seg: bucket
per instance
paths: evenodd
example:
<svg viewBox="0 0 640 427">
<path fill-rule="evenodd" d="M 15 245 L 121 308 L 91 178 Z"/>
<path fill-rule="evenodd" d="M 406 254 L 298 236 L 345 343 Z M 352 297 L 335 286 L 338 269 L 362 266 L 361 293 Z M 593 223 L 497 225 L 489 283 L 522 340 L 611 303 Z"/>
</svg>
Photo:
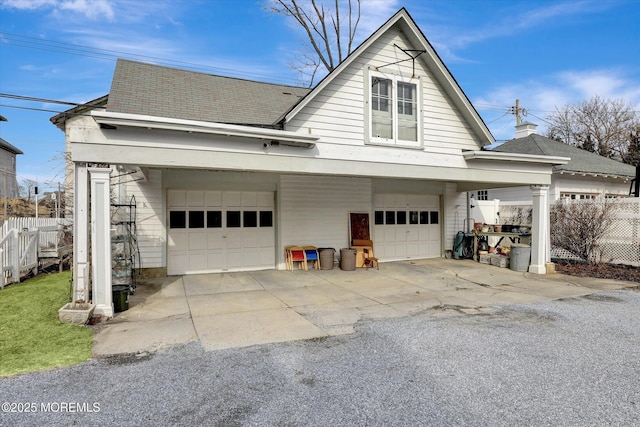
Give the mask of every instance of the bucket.
<svg viewBox="0 0 640 427">
<path fill-rule="evenodd" d="M 516 271 L 527 272 L 529 267 L 531 254 L 531 248 L 529 245 L 519 244 L 512 244 L 510 252 L 510 269 Z"/>
<path fill-rule="evenodd" d="M 320 266 L 321 270 L 331 270 L 333 269 L 335 250 L 334 248 L 318 248 L 320 259 Z"/>
<path fill-rule="evenodd" d="M 356 256 L 357 252 L 355 249 L 341 248 L 341 258 L 340 269 L 347 271 L 351 271 L 355 270 L 356 266 Z"/>
</svg>

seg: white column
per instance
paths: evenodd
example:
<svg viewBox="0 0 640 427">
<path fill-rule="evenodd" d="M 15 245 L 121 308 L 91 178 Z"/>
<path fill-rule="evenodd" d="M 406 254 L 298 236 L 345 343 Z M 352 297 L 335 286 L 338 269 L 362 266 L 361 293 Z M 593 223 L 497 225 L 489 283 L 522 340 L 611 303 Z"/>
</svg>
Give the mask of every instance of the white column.
<svg viewBox="0 0 640 427">
<path fill-rule="evenodd" d="M 106 168 L 89 168 L 91 187 L 91 245 L 93 301 L 96 305 L 95 312 L 109 318 L 113 316 L 111 277 L 112 272 L 111 265 L 110 211 L 110 193 L 109 176 L 112 169 Z"/>
<path fill-rule="evenodd" d="M 89 251 L 89 236 L 88 231 L 89 219 L 88 202 L 89 198 L 88 189 L 88 176 L 86 163 L 80 163 L 74 162 L 74 212 L 73 217 L 74 223 L 73 256 L 74 254 L 73 275 L 75 293 L 73 296 L 74 302 L 80 300 L 85 302 L 89 300 L 89 276 L 90 266 L 88 257 Z"/>
<path fill-rule="evenodd" d="M 537 274 L 546 274 L 546 263 L 548 258 L 547 251 L 548 244 L 550 237 L 548 195 L 549 185 L 531 185 L 533 200 L 533 214 L 531 256 L 531 263 L 529 267 L 529 272 Z"/>
</svg>

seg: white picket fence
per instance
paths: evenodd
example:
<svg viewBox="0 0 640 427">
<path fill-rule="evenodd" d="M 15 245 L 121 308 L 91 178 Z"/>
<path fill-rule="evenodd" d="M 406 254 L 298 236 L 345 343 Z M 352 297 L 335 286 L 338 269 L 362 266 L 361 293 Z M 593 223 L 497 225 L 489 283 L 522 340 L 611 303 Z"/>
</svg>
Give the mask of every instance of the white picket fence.
<svg viewBox="0 0 640 427">
<path fill-rule="evenodd" d="M 71 241 L 67 230 L 71 225 L 71 221 L 67 219 L 45 218 L 10 218 L 5 221 L 0 229 L 0 271 L 2 275 L 0 279 L 0 289 L 7 284 L 19 282 L 21 278 L 31 273 L 36 274 L 41 266 L 45 266 L 47 260 L 60 260 L 62 256 L 71 253 Z"/>
</svg>

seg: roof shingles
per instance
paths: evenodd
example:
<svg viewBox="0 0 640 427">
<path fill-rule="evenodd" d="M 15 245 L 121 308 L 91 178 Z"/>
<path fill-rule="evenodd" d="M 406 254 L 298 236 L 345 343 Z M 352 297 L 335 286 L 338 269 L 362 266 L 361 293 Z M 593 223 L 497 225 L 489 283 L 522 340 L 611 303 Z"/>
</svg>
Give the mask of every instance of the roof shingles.
<svg viewBox="0 0 640 427">
<path fill-rule="evenodd" d="M 552 171 L 560 173 L 564 172 L 571 173 L 615 176 L 625 178 L 631 178 L 635 177 L 635 167 L 624 163 L 619 162 L 579 148 L 535 134 L 532 134 L 525 137 L 515 139 L 508 141 L 492 150 L 496 151 L 523 154 L 541 155 L 552 156 L 567 157 L 571 159 L 567 164 L 554 166 Z"/>
<path fill-rule="evenodd" d="M 107 111 L 222 123 L 272 127 L 291 108 L 310 91 L 306 88 L 272 84 L 207 74 L 120 59 L 117 64 L 112 83 L 107 106 Z"/>
</svg>

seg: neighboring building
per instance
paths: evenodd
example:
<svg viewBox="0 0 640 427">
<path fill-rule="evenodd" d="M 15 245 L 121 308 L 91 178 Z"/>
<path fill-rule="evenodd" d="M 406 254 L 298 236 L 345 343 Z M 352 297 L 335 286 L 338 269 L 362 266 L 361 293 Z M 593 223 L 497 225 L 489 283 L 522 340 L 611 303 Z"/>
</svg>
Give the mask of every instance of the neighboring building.
<svg viewBox="0 0 640 427">
<path fill-rule="evenodd" d="M 125 203 L 136 198 L 137 236 L 143 267 L 164 275 L 285 268 L 284 246 L 306 244 L 337 249 L 350 246 L 350 212 L 368 219 L 377 257 L 382 261 L 443 257 L 467 216 L 467 192 L 502 186 L 528 186 L 538 213 L 534 215 L 530 272 L 545 273 L 545 249 L 548 236 L 547 192 L 551 179 L 551 166 L 567 162 L 565 158 L 483 151 L 495 139 L 445 65 L 405 9 L 400 10 L 375 32 L 312 90 L 212 75 L 123 60 L 116 67 L 106 107 L 77 115 L 61 114 L 51 120 L 65 131 L 75 176 L 74 189 L 74 279 L 81 290 L 86 288 L 91 275 L 96 312 L 111 317 L 110 196 Z M 414 61 L 405 51 L 423 51 Z"/>
<path fill-rule="evenodd" d="M 4 197 L 6 187 L 6 194 L 8 198 L 19 198 L 19 190 L 16 171 L 16 155 L 23 154 L 23 152 L 14 146 L 10 144 L 4 139 L 0 138 L 0 194 Z"/>
<path fill-rule="evenodd" d="M 553 203 L 560 198 L 579 199 L 589 199 L 601 196 L 608 197 L 624 197 L 629 195 L 631 180 L 635 178 L 636 170 L 634 166 L 619 162 L 579 148 L 541 136 L 536 133 L 536 125 L 531 123 L 523 123 L 516 127 L 516 138 L 496 147 L 492 151 L 505 153 L 556 156 L 570 158 L 568 163 L 554 166 L 549 191 L 549 202 Z M 513 187 L 511 188 L 489 189 L 475 197 L 480 200 L 488 200 L 497 199 L 508 202 L 532 201 L 527 187 Z"/>
</svg>

